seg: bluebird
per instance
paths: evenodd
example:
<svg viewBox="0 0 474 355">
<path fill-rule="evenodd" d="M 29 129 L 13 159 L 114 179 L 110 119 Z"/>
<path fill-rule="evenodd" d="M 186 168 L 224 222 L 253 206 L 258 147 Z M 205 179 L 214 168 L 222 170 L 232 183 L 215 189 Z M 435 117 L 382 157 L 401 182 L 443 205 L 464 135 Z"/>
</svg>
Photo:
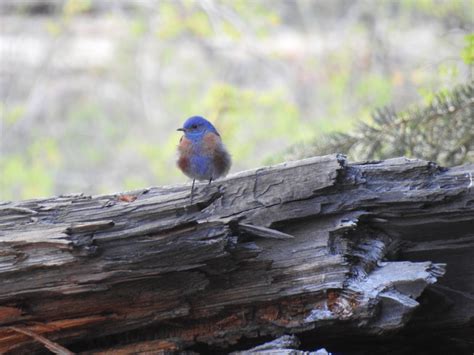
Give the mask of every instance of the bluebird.
<svg viewBox="0 0 474 355">
<path fill-rule="evenodd" d="M 195 180 L 208 180 L 210 184 L 213 180 L 226 175 L 230 169 L 231 163 L 231 158 L 224 145 L 219 134 L 214 126 L 207 120 L 200 116 L 194 116 L 187 119 L 184 123 L 182 128 L 178 128 L 178 131 L 183 131 L 184 133 L 180 140 L 178 147 L 179 157 L 177 163 L 180 170 L 187 176 L 193 179 L 191 191 L 191 202 L 192 204 Z"/>
</svg>

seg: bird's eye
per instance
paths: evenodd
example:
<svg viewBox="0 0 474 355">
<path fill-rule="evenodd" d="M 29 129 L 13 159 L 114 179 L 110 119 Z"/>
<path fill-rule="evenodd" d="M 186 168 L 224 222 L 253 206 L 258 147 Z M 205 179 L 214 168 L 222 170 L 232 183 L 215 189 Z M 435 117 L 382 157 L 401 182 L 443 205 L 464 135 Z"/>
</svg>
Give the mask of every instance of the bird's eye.
<svg viewBox="0 0 474 355">
<path fill-rule="evenodd" d="M 197 129 L 197 125 L 195 124 L 193 124 L 192 127 L 193 129 Z"/>
</svg>

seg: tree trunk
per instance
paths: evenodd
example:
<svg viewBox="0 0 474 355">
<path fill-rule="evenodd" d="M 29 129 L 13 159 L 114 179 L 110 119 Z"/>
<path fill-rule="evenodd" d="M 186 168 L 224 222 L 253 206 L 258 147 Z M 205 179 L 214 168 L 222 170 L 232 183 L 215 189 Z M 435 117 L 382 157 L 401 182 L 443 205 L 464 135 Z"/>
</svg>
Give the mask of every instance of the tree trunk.
<svg viewBox="0 0 474 355">
<path fill-rule="evenodd" d="M 397 349 L 393 354 L 409 353 L 418 347 L 457 350 L 471 349 L 474 311 L 474 164 L 445 169 L 430 162 L 401 158 L 358 164 L 349 163 L 341 155 L 329 155 L 243 172 L 213 183 L 197 185 L 193 201 L 190 205 L 190 186 L 163 187 L 103 196 L 72 195 L 0 204 L 0 353 L 15 354 L 41 352 L 46 340 L 75 352 L 110 354 L 190 350 L 203 353 L 236 351 L 250 348 L 288 333 L 297 334 L 306 350 L 324 347 L 329 351 L 379 351 L 394 343 Z"/>
</svg>

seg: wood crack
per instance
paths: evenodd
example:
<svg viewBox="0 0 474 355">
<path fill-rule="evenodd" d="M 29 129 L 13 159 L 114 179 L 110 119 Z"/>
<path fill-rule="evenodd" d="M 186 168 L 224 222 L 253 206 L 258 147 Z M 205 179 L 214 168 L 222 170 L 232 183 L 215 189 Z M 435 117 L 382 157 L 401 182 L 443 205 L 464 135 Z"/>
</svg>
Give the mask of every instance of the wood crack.
<svg viewBox="0 0 474 355">
<path fill-rule="evenodd" d="M 27 322 L 48 325 L 48 338 L 65 345 L 71 351 L 95 353 L 109 350 L 143 348 L 148 341 L 154 349 L 181 351 L 205 345 L 231 351 L 242 342 L 264 336 L 276 337 L 287 331 L 310 337 L 359 334 L 363 336 L 401 334 L 404 328 L 440 327 L 449 334 L 470 326 L 474 313 L 474 274 L 473 267 L 474 189 L 467 188 L 474 165 L 443 169 L 424 161 L 400 158 L 383 161 L 352 164 L 339 155 L 328 155 L 240 173 L 207 186 L 198 186 L 193 205 L 189 205 L 189 186 L 144 189 L 120 194 L 93 197 L 75 195 L 0 204 L 0 336 L 0 353 L 35 352 L 42 346 L 21 334 L 13 335 L 6 325 L 21 328 Z M 31 331 L 43 335 L 40 324 Z"/>
</svg>

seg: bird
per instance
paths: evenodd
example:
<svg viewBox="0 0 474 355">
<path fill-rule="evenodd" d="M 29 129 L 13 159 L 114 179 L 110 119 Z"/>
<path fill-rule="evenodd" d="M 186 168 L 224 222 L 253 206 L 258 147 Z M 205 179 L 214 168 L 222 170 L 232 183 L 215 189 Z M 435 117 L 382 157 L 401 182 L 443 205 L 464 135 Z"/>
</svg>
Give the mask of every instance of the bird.
<svg viewBox="0 0 474 355">
<path fill-rule="evenodd" d="M 209 184 L 217 178 L 226 176 L 231 166 L 231 157 L 223 143 L 220 135 L 212 123 L 203 117 L 199 116 L 192 116 L 185 121 L 182 127 L 176 130 L 184 132 L 184 134 L 180 139 L 178 147 L 178 155 L 177 166 L 185 175 L 193 179 L 190 199 L 192 204 L 194 190 L 195 180 L 208 180 Z"/>
</svg>

